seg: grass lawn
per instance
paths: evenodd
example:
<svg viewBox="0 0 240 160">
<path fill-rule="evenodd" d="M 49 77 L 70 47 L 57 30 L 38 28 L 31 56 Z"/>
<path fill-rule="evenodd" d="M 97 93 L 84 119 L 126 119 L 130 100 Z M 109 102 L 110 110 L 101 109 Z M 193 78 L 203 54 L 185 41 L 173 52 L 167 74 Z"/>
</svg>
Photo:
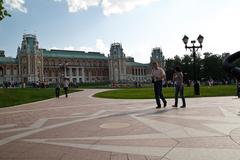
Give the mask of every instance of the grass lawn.
<svg viewBox="0 0 240 160">
<path fill-rule="evenodd" d="M 28 103 L 32 102 L 39 101 L 55 97 L 55 89 L 53 88 L 43 88 L 45 89 L 39 88 L 11 88 L 7 89 L 5 88 L 1 88 L 0 91 L 0 108 L 5 107 L 11 106 Z M 78 91 L 80 90 L 73 89 L 69 89 L 69 93 Z M 64 94 L 63 89 L 61 89 L 61 95 Z"/>
<path fill-rule="evenodd" d="M 154 97 L 154 93 L 153 88 L 130 88 L 126 89 L 122 89 L 107 91 L 95 94 L 94 96 L 97 97 L 104 98 L 123 99 L 153 99 Z M 204 86 L 200 87 L 200 93 L 201 93 L 200 97 L 206 97 L 225 96 L 236 96 L 237 92 L 236 85 L 219 85 L 217 86 L 211 86 L 213 87 Z M 172 87 L 166 87 L 168 88 L 163 88 L 163 92 L 165 97 L 168 98 L 173 98 L 174 96 L 174 88 Z M 184 94 L 185 92 L 185 97 L 194 97 L 194 91 L 193 87 L 187 87 L 183 88 L 185 89 Z"/>
</svg>

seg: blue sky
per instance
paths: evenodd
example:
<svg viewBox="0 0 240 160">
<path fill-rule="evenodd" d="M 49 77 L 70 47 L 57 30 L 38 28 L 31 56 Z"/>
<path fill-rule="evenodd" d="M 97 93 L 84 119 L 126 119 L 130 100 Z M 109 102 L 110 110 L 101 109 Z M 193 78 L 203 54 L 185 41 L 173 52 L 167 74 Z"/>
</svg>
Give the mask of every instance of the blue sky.
<svg viewBox="0 0 240 160">
<path fill-rule="evenodd" d="M 0 22 L 0 49 L 5 50 L 7 56 L 15 57 L 17 48 L 21 43 L 23 34 L 26 33 L 36 34 L 38 38 L 41 48 L 52 49 L 50 48 L 77 50 L 94 51 L 100 51 L 108 55 L 110 44 L 114 42 L 121 42 L 127 56 L 133 56 L 137 62 L 149 63 L 152 47 L 161 47 L 165 56 L 169 58 L 177 55 L 181 56 L 190 53 L 183 48 L 182 37 L 186 34 L 192 40 L 196 39 L 200 33 L 205 37 L 202 52 L 208 51 L 218 55 L 224 52 L 234 53 L 240 49 L 239 41 L 240 31 L 239 11 L 240 1 L 236 0 L 159 0 L 5 0 L 6 7 L 10 10 L 12 17 L 6 18 Z"/>
</svg>

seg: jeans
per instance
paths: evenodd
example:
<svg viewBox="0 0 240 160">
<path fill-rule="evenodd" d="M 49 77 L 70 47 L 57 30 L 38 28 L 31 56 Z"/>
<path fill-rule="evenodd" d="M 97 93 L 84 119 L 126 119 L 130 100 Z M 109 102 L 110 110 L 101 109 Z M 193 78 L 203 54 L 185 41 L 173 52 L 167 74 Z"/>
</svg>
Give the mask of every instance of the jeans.
<svg viewBox="0 0 240 160">
<path fill-rule="evenodd" d="M 68 87 L 64 87 L 65 97 L 68 97 Z"/>
<path fill-rule="evenodd" d="M 60 88 L 56 88 L 55 91 L 57 99 L 58 97 L 59 99 L 60 92 Z"/>
<path fill-rule="evenodd" d="M 160 99 L 162 99 L 163 103 L 166 103 L 166 101 L 163 95 L 162 90 L 162 81 L 158 81 L 154 82 L 154 90 L 156 102 L 158 106 L 161 106 Z"/>
<path fill-rule="evenodd" d="M 175 85 L 175 106 L 179 105 L 178 104 L 178 95 L 180 91 L 180 96 L 182 99 L 183 106 L 186 106 L 184 94 L 184 86 L 181 87 L 180 85 Z"/>
</svg>

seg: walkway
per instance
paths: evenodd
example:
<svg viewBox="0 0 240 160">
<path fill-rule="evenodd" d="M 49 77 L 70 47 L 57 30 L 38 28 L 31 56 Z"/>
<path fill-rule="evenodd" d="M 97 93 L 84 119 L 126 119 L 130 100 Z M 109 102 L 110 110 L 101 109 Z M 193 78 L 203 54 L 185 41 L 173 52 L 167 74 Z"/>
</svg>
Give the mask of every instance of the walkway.
<svg viewBox="0 0 240 160">
<path fill-rule="evenodd" d="M 239 99 L 232 97 L 206 98 L 195 98 L 187 99 L 187 108 L 183 109 L 170 107 L 173 103 L 173 99 L 169 99 L 167 108 L 156 110 L 154 100 L 115 100 L 101 99 L 90 97 L 95 93 L 102 90 L 87 90 L 80 92 L 71 94 L 68 98 L 63 97 L 40 102 L 13 107 L 0 109 L 0 160 L 108 160 L 240 160 L 240 116 L 238 115 L 240 110 Z"/>
</svg>

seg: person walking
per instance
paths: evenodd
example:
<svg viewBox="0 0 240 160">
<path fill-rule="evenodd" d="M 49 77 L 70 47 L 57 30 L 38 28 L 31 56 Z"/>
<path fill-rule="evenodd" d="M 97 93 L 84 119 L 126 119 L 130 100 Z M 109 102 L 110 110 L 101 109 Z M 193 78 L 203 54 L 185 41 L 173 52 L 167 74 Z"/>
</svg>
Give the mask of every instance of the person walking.
<svg viewBox="0 0 240 160">
<path fill-rule="evenodd" d="M 65 78 L 64 83 L 64 88 L 65 96 L 67 99 L 68 95 L 68 91 L 69 83 L 67 78 Z"/>
<path fill-rule="evenodd" d="M 178 107 L 178 95 L 180 91 L 180 96 L 182 99 L 182 106 L 179 107 L 181 108 L 185 108 L 186 106 L 186 104 L 184 94 L 184 89 L 183 74 L 180 67 L 178 65 L 176 68 L 175 66 L 175 71 L 173 75 L 173 80 L 175 83 L 175 104 L 171 107 Z"/>
<path fill-rule="evenodd" d="M 152 77 L 152 81 L 154 84 L 154 89 L 155 97 L 157 105 L 156 109 L 157 109 L 161 108 L 161 104 L 160 99 L 162 100 L 164 105 L 163 107 L 165 108 L 167 105 L 167 100 L 166 102 L 164 95 L 163 97 L 162 88 L 162 83 L 166 76 L 165 71 L 161 68 L 157 62 L 153 62 Z"/>
<path fill-rule="evenodd" d="M 60 83 L 58 79 L 56 80 L 55 91 L 56 97 L 59 98 L 60 94 Z"/>
</svg>

